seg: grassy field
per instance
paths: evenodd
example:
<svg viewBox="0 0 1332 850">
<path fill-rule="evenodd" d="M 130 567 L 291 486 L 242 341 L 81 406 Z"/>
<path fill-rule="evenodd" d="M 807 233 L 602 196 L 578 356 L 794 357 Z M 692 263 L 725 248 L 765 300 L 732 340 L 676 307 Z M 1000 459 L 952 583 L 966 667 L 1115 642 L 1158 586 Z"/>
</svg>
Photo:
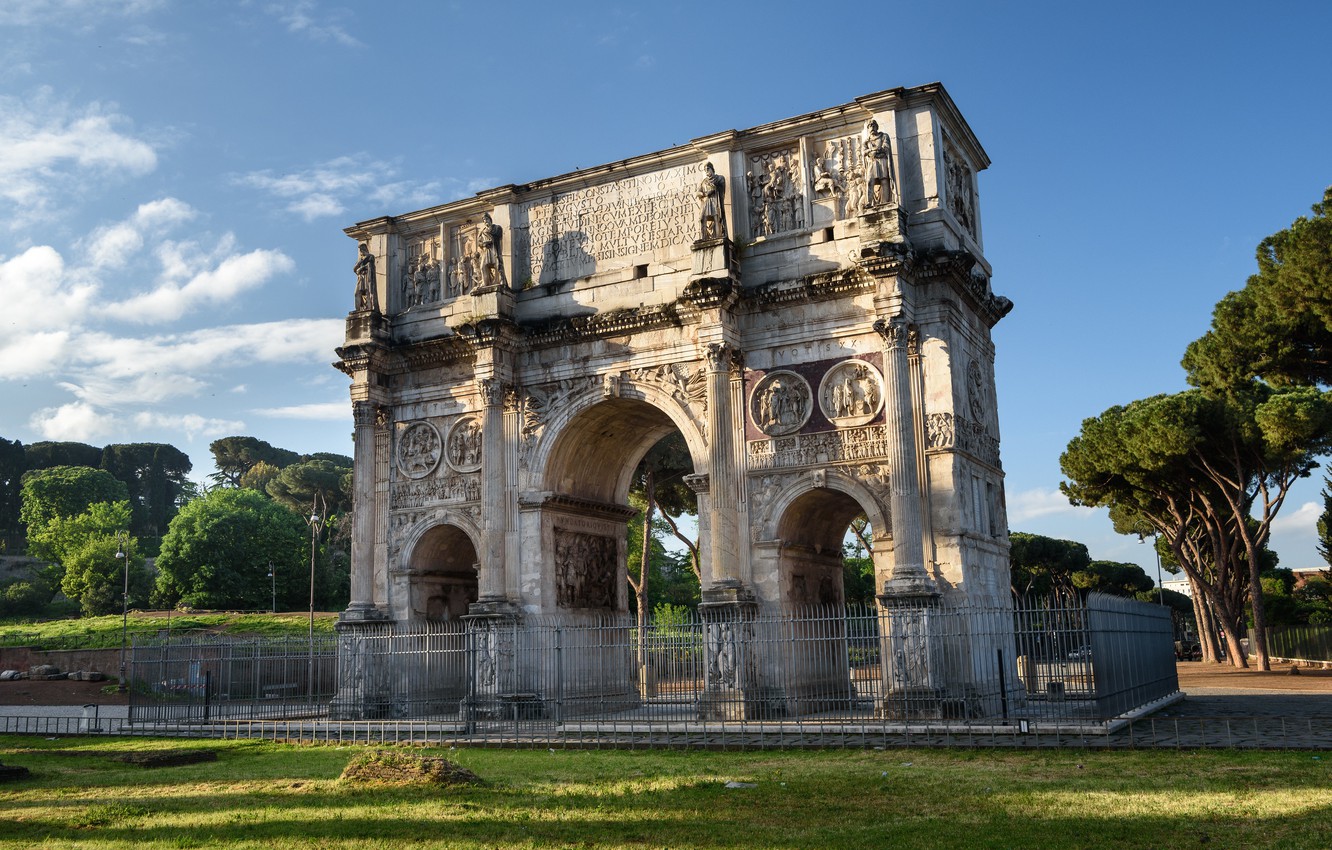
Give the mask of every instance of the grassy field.
<svg viewBox="0 0 1332 850">
<path fill-rule="evenodd" d="M 128 618 L 128 633 L 154 635 L 170 628 L 172 633 L 196 630 L 209 630 L 233 634 L 258 634 L 276 636 L 303 636 L 309 633 L 309 613 L 252 614 L 230 613 L 190 613 L 155 611 L 151 612 L 131 611 Z M 0 645 L 35 644 L 47 649 L 84 649 L 117 648 L 121 643 L 122 617 L 118 615 L 49 621 L 38 623 L 0 624 Z M 317 634 L 332 634 L 337 614 L 316 612 L 315 629 Z"/>
<path fill-rule="evenodd" d="M 485 784 L 443 787 L 366 786 L 337 779 L 359 748 L 250 742 L 0 738 L 0 763 L 29 767 L 31 779 L 0 786 L 0 848 L 56 847 L 67 848 L 445 848 L 937 848 L 1318 848 L 1332 847 L 1332 760 L 1301 752 L 864 751 L 754 752 L 457 750 L 438 752 L 478 774 Z M 149 769 L 112 760 L 128 750 L 202 749 L 216 751 L 217 762 Z"/>
</svg>

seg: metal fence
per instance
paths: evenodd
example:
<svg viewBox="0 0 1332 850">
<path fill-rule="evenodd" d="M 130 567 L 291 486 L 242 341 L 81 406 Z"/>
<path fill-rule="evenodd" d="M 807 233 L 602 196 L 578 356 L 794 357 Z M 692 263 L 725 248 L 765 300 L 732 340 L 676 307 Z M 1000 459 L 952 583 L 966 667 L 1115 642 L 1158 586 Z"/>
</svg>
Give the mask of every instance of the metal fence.
<svg viewBox="0 0 1332 850">
<path fill-rule="evenodd" d="M 652 622 L 641 633 L 631 615 L 509 619 L 481 618 L 426 624 L 379 624 L 332 638 L 227 640 L 201 637 L 136 640 L 132 651 L 130 725 L 274 719 L 422 722 L 442 733 L 485 739 L 613 738 L 624 734 L 689 735 L 719 723 L 749 734 L 786 736 L 912 723 L 935 729 L 968 724 L 995 726 L 1095 726 L 1177 692 L 1169 618 L 1159 607 L 1094 594 L 1089 599 L 1024 601 L 991 606 L 928 599 L 889 607 L 709 611 Z"/>
<path fill-rule="evenodd" d="M 337 648 L 335 637 L 318 635 L 313 638 L 226 638 L 214 635 L 135 637 L 127 679 L 130 697 L 129 722 L 206 722 L 214 719 L 316 717 L 326 714 L 328 702 L 336 692 Z"/>
<path fill-rule="evenodd" d="M 1313 664 L 1325 664 L 1332 663 L 1332 626 L 1322 625 L 1271 627 L 1266 630 L 1268 652 L 1271 659 Z M 1249 632 L 1249 647 L 1257 646 L 1252 628 Z"/>
</svg>

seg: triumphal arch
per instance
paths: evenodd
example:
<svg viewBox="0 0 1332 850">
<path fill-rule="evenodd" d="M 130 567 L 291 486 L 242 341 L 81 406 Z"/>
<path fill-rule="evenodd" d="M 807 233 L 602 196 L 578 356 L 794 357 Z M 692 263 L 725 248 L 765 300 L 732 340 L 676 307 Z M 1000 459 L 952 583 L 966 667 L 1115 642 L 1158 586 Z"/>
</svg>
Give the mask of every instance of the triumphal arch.
<svg viewBox="0 0 1332 850">
<path fill-rule="evenodd" d="M 361 222 L 345 230 L 358 244 L 355 299 L 337 366 L 352 378 L 356 482 L 350 607 L 340 623 L 344 637 L 388 623 L 458 622 L 480 636 L 482 653 L 504 652 L 489 629 L 529 617 L 579 622 L 626 610 L 626 499 L 636 464 L 663 436 L 679 431 L 693 459 L 705 618 L 712 624 L 708 690 L 780 713 L 793 697 L 765 685 L 762 658 L 743 663 L 746 619 L 760 610 L 842 602 L 842 542 L 851 519 L 868 517 L 880 605 L 903 612 L 894 629 L 913 640 L 927 640 L 932 600 L 1007 602 L 1009 581 L 991 329 L 1013 306 L 992 291 L 983 246 L 976 176 L 990 161 L 942 85 L 886 90 L 823 110 L 556 177 L 500 187 L 429 209 Z M 937 685 L 928 653 L 895 674 L 896 687 L 926 689 Z M 587 670 L 584 687 L 616 692 L 623 670 Z M 527 692 L 522 681 L 501 682 L 484 656 L 482 690 Z M 372 713 L 360 695 L 334 704 L 346 717 Z"/>
</svg>

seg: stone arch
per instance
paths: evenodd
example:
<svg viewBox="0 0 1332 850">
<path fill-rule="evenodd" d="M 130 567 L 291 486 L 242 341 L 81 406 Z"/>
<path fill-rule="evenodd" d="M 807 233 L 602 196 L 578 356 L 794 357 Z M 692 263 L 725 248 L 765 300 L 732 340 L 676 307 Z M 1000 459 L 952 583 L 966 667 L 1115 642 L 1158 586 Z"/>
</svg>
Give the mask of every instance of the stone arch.
<svg viewBox="0 0 1332 850">
<path fill-rule="evenodd" d="M 697 473 L 707 471 L 707 440 L 691 415 L 673 396 L 649 384 L 624 380 L 615 395 L 588 391 L 572 397 L 559 410 L 553 411 L 529 459 L 533 488 L 611 504 L 622 504 L 626 499 L 634 466 L 655 443 L 675 429 L 683 435 Z M 580 473 L 593 467 L 614 468 L 615 477 L 601 476 L 592 481 Z M 622 463 L 607 463 L 607 458 L 624 458 Z"/>
<path fill-rule="evenodd" d="M 468 612 L 469 605 L 477 601 L 479 556 L 477 542 L 479 537 L 474 528 L 470 531 L 457 522 L 456 516 L 430 518 L 416 524 L 409 532 L 402 551 L 400 568 L 407 576 L 408 607 L 409 619 L 415 621 L 457 621 Z"/>
<path fill-rule="evenodd" d="M 840 470 L 816 470 L 787 483 L 772 501 L 759 535 L 775 544 L 777 549 L 776 600 L 785 606 L 842 605 L 845 601 L 842 573 L 842 545 L 849 523 L 863 512 L 873 528 L 873 549 L 870 554 L 876 565 L 876 574 L 887 574 L 891 535 L 891 520 L 876 491 L 863 481 Z"/>
</svg>

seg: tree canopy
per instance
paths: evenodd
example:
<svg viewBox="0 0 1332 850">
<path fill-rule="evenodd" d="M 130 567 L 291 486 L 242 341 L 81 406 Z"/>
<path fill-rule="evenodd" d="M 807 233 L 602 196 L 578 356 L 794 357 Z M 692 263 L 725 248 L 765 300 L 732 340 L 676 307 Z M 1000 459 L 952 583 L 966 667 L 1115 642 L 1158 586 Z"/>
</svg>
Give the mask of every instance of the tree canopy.
<svg viewBox="0 0 1332 850">
<path fill-rule="evenodd" d="M 1020 532 L 1013 532 L 1009 534 L 1010 546 L 1011 582 L 1013 591 L 1020 595 L 1046 596 L 1055 593 L 1068 593 L 1074 590 L 1073 575 L 1079 571 L 1086 570 L 1092 561 L 1086 546 L 1079 542 Z"/>
<path fill-rule="evenodd" d="M 172 445 L 157 443 L 110 444 L 102 450 L 100 466 L 127 485 L 132 514 L 130 527 L 137 536 L 158 537 L 163 534 L 177 511 L 188 480 L 186 476 L 192 468 L 192 463 L 186 454 Z"/>
<path fill-rule="evenodd" d="M 1256 379 L 1278 386 L 1332 386 L 1332 187 L 1312 206 L 1313 217 L 1299 217 L 1290 227 L 1264 239 L 1256 249 L 1258 272 L 1249 278 L 1244 289 L 1227 294 L 1216 306 L 1211 329 L 1187 349 L 1183 361 L 1190 382 L 1196 386 L 1221 392 Z"/>
<path fill-rule="evenodd" d="M 310 547 L 309 531 L 300 516 L 251 489 L 217 488 L 183 507 L 164 536 L 158 560 L 157 594 L 160 601 L 170 604 L 181 602 L 196 608 L 264 609 L 270 606 L 269 563 L 274 564 L 279 608 L 300 608 L 308 590 Z"/>
<path fill-rule="evenodd" d="M 57 560 L 44 546 L 43 536 L 50 523 L 57 518 L 69 518 L 84 513 L 91 505 L 102 502 L 128 502 L 128 487 L 106 471 L 85 466 L 57 466 L 44 469 L 31 470 L 23 476 L 21 519 L 27 527 L 30 552 L 36 557 Z"/>
<path fill-rule="evenodd" d="M 232 436 L 215 440 L 209 445 L 217 471 L 209 476 L 216 484 L 239 488 L 243 475 L 257 463 L 264 462 L 282 468 L 300 460 L 301 456 L 295 452 L 273 446 L 267 442 L 251 436 Z"/>
</svg>

